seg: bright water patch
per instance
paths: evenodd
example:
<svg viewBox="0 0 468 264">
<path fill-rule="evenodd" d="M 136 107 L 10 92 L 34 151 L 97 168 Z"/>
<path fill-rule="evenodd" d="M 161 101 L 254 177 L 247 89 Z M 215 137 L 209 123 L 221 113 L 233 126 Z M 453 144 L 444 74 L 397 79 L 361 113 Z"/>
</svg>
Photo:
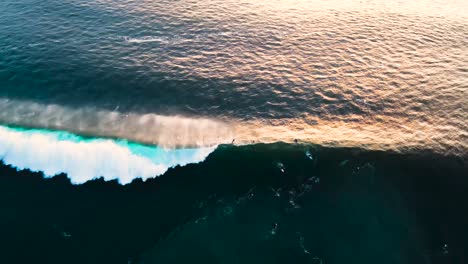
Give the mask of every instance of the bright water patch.
<svg viewBox="0 0 468 264">
<path fill-rule="evenodd" d="M 139 44 L 140 43 L 157 42 L 162 42 L 167 41 L 164 39 L 159 37 L 145 36 L 146 37 L 134 38 L 124 37 L 124 40 L 129 43 L 135 43 Z"/>
<path fill-rule="evenodd" d="M 137 178 L 146 179 L 158 176 L 166 172 L 169 168 L 203 161 L 216 147 L 173 149 L 165 149 L 160 147 L 144 145 L 123 140 L 96 138 L 86 138 L 66 132 L 34 129 L 13 128 L 0 126 L 0 158 L 3 162 L 20 170 L 25 169 L 42 172 L 48 178 L 65 172 L 73 184 L 78 184 L 101 177 L 106 181 L 116 179 L 122 184 L 126 184 Z"/>
</svg>

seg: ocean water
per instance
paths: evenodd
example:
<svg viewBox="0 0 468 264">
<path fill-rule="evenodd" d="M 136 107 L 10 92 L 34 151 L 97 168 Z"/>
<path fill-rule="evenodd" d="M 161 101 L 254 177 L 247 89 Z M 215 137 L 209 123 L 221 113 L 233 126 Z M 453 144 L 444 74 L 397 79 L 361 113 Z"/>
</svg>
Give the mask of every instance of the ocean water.
<svg viewBox="0 0 468 264">
<path fill-rule="evenodd" d="M 446 1 L 320 0 L 228 1 L 208 0 L 97 0 L 1 0 L 0 5 L 0 263 L 388 263 L 467 263 L 468 252 L 468 2 L 461 0 Z"/>
</svg>

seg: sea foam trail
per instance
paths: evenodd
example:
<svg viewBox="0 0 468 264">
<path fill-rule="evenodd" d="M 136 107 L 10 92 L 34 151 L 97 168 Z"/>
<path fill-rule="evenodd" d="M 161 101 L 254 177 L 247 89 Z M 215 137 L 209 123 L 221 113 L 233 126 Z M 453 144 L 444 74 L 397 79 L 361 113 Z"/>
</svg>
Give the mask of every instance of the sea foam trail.
<svg viewBox="0 0 468 264">
<path fill-rule="evenodd" d="M 79 135 L 87 135 L 95 137 L 101 137 L 122 138 L 151 145 L 156 145 L 169 148 L 206 147 L 231 142 L 233 134 L 231 125 L 211 118 L 192 118 L 174 115 L 168 116 L 149 113 L 144 114 L 128 112 L 119 112 L 117 106 L 115 111 L 104 110 L 92 107 L 74 108 L 53 104 L 43 104 L 32 101 L 12 100 L 5 98 L 0 98 L 0 123 L 7 125 L 23 127 L 38 128 L 67 131 Z"/>
<path fill-rule="evenodd" d="M 101 177 L 107 181 L 116 179 L 120 184 L 126 184 L 137 178 L 146 179 L 158 176 L 166 172 L 169 168 L 203 161 L 216 147 L 176 149 L 166 149 L 154 146 L 143 145 L 122 140 L 92 138 L 88 139 L 66 132 L 31 129 L 30 130 L 0 126 L 0 158 L 5 164 L 13 166 L 20 170 L 27 169 L 31 171 L 42 172 L 48 178 L 65 172 L 73 184 L 80 184 Z"/>
<path fill-rule="evenodd" d="M 168 41 L 163 38 L 158 37 L 154 37 L 146 36 L 147 37 L 135 38 L 124 37 L 124 40 L 129 43 L 137 43 L 137 44 L 141 43 L 158 42 L 164 42 Z"/>
<path fill-rule="evenodd" d="M 292 143 L 296 142 L 317 144 L 329 147 L 354 147 L 373 150 L 390 150 L 404 153 L 409 152 L 431 151 L 446 155 L 467 156 L 468 144 L 466 138 L 468 125 L 457 120 L 452 124 L 448 124 L 439 118 L 431 121 L 381 115 L 377 116 L 365 115 L 344 115 L 329 119 L 318 116 L 300 116 L 296 118 L 266 119 L 247 118 L 243 120 L 225 116 L 213 118 L 201 117 L 168 116 L 151 113 L 122 112 L 116 107 L 114 111 L 93 107 L 73 108 L 55 104 L 45 104 L 31 101 L 0 98 L 0 124 L 12 126 L 66 131 L 79 135 L 108 138 L 121 138 L 140 143 L 168 148 L 200 148 L 232 143 L 239 145 L 258 143 L 272 143 L 280 141 Z"/>
</svg>

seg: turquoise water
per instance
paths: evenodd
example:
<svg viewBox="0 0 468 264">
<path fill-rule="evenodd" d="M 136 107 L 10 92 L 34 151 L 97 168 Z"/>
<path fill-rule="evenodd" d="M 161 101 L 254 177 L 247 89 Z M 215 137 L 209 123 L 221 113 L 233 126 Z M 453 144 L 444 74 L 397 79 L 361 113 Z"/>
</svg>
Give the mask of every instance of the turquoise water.
<svg viewBox="0 0 468 264">
<path fill-rule="evenodd" d="M 67 174 L 73 183 L 83 183 L 90 180 L 102 177 L 106 180 L 116 179 L 123 184 L 127 184 L 137 178 L 147 179 L 161 175 L 170 168 L 203 161 L 216 147 L 207 147 L 195 149 L 166 149 L 156 146 L 144 145 L 119 139 L 86 138 L 66 132 L 34 129 L 0 127 L 0 156 L 4 163 L 20 169 L 26 169 L 43 172 L 49 178 L 63 173 Z"/>
</svg>

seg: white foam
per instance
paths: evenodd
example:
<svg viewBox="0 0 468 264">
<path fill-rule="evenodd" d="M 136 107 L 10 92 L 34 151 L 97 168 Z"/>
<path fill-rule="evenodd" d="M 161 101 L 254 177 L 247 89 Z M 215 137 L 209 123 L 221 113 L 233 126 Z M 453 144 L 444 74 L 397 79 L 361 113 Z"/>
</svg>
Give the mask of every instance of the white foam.
<svg viewBox="0 0 468 264">
<path fill-rule="evenodd" d="M 101 177 L 106 181 L 116 179 L 122 184 L 126 184 L 137 178 L 147 179 L 158 176 L 166 172 L 169 168 L 179 165 L 183 166 L 189 163 L 197 163 L 202 161 L 217 147 L 212 147 L 185 149 L 165 149 L 154 146 L 147 146 L 122 140 L 102 139 L 87 139 L 66 132 L 42 130 L 27 130 L 0 126 L 0 158 L 5 164 L 10 165 L 20 170 L 25 169 L 37 172 L 42 172 L 48 178 L 65 172 L 73 184 L 78 184 Z"/>
<path fill-rule="evenodd" d="M 141 43 L 158 42 L 162 42 L 166 41 L 162 38 L 158 37 L 146 36 L 147 37 L 135 38 L 131 38 L 125 37 L 126 42 L 131 43 Z"/>
<path fill-rule="evenodd" d="M 31 127 L 67 131 L 75 134 L 109 138 L 123 138 L 133 141 L 170 148 L 207 147 L 229 142 L 233 139 L 231 125 L 211 118 L 200 117 L 194 118 L 179 116 L 166 116 L 150 113 L 145 114 L 128 112 L 118 112 L 118 105 L 113 112 L 92 107 L 72 108 L 54 104 L 44 104 L 31 101 L 16 100 L 0 97 L 0 124 L 6 124 L 21 127 Z"/>
</svg>

